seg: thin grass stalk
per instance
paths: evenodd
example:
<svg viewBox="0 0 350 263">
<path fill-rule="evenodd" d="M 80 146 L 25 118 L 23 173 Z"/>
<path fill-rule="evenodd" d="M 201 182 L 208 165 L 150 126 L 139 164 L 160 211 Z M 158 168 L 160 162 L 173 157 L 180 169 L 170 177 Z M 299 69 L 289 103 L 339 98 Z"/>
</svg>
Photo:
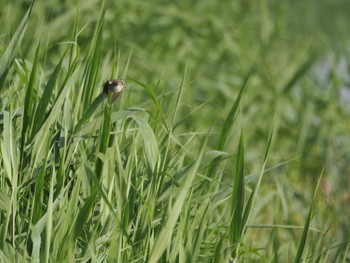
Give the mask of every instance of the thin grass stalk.
<svg viewBox="0 0 350 263">
<path fill-rule="evenodd" d="M 265 168 L 270 150 L 270 149 L 272 142 L 274 132 L 274 128 L 270 134 L 267 145 L 264 158 L 262 167 L 257 181 L 251 194 L 244 210 L 243 218 L 242 220 L 243 224 L 243 228 L 242 231 L 245 232 L 245 231 L 249 217 L 254 206 L 257 196 L 261 183 L 263 175 L 265 171 Z"/>
<path fill-rule="evenodd" d="M 307 218 L 306 219 L 303 231 L 299 241 L 297 251 L 294 260 L 295 263 L 301 262 L 303 253 L 304 249 L 305 251 L 306 242 L 308 235 L 310 227 L 310 225 L 317 203 L 317 196 L 318 190 L 322 177 L 322 175 L 321 175 L 315 188 L 312 202 L 311 202 Z"/>
<path fill-rule="evenodd" d="M 73 30 L 72 41 L 75 43 L 79 42 L 78 41 L 78 30 L 79 14 L 80 0 L 78 0 L 76 6 L 76 10 L 75 14 Z M 71 64 L 76 56 L 76 53 L 78 48 L 76 45 L 72 45 L 71 49 L 70 47 L 69 58 L 69 64 Z"/>
<path fill-rule="evenodd" d="M 347 245 L 345 250 L 344 253 L 342 260 L 343 263 L 346 263 L 347 261 L 348 251 L 349 253 L 350 247 L 350 241 Z"/>
<path fill-rule="evenodd" d="M 245 77 L 238 95 L 224 122 L 220 135 L 218 139 L 217 146 L 216 150 L 221 151 L 223 151 L 227 140 L 235 122 L 236 117 L 239 106 L 244 92 L 248 85 L 250 79 L 255 68 L 255 63 L 250 69 L 246 76 Z M 216 174 L 219 167 L 221 160 L 220 156 L 217 159 L 213 160 L 208 169 L 207 176 L 210 178 L 214 178 L 215 173 Z"/>
</svg>

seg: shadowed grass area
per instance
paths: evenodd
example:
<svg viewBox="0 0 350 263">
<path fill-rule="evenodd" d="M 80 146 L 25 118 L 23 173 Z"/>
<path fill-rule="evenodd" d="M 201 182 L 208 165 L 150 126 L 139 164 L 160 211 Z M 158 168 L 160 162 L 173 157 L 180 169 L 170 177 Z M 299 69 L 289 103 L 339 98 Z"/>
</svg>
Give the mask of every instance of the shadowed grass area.
<svg viewBox="0 0 350 263">
<path fill-rule="evenodd" d="M 0 262 L 48 262 L 54 260 L 60 262 L 239 262 L 243 261 L 268 262 L 347 262 L 349 258 L 348 190 L 350 181 L 348 164 L 349 65 L 347 2 L 281 1 L 182 1 L 178 2 L 140 1 L 0 1 L 0 134 Z M 123 78 L 125 85 L 123 93 L 113 105 L 102 95 L 102 85 L 107 79 Z M 328 13 L 338 14 L 328 19 Z"/>
</svg>

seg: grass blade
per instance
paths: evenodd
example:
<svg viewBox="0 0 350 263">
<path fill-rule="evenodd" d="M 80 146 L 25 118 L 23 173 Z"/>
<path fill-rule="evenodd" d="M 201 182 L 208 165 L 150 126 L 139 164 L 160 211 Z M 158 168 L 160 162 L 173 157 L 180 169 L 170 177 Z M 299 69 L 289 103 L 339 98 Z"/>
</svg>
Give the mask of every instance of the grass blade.
<svg viewBox="0 0 350 263">
<path fill-rule="evenodd" d="M 91 179 L 94 184 L 97 191 L 101 196 L 102 198 L 106 203 L 111 213 L 116 217 L 116 215 L 113 209 L 113 207 L 108 199 L 108 198 L 105 193 L 100 183 L 95 175 L 87 165 L 85 165 L 85 171 L 89 179 Z"/>
<path fill-rule="evenodd" d="M 151 127 L 150 126 L 145 120 L 136 116 L 131 116 L 132 119 L 136 122 L 139 127 L 139 130 L 143 140 L 144 150 L 146 158 L 147 161 L 152 170 L 153 172 L 158 161 L 159 155 L 158 143 L 156 138 Z"/>
<path fill-rule="evenodd" d="M 186 79 L 187 67 L 187 62 L 186 64 L 183 76 L 181 82 L 177 97 L 175 105 L 174 111 L 173 111 L 172 124 L 171 123 L 172 127 L 173 127 L 175 123 L 177 113 L 179 108 L 180 102 L 182 91 L 184 85 L 185 77 Z"/>
<path fill-rule="evenodd" d="M 318 181 L 316 188 L 315 188 L 312 202 L 311 202 L 307 218 L 304 226 L 303 231 L 298 244 L 297 252 L 294 259 L 294 262 L 297 263 L 301 262 L 302 257 L 304 249 L 305 249 L 307 237 L 309 232 L 311 220 L 313 216 L 317 203 L 317 194 L 318 190 L 322 177 L 322 175 L 321 175 Z"/>
<path fill-rule="evenodd" d="M 19 26 L 18 27 L 5 51 L 0 59 L 0 92 L 3 87 L 4 80 L 6 76 L 6 74 L 8 70 L 12 65 L 14 61 L 16 52 L 15 52 L 19 47 L 21 45 L 22 39 L 26 29 L 27 23 L 31 13 L 35 0 L 31 3 L 31 4 L 27 12 L 24 16 Z"/>
<path fill-rule="evenodd" d="M 214 255 L 211 262 L 214 263 L 221 263 L 222 261 L 222 250 L 221 252 L 223 242 L 224 240 L 222 237 L 217 244 L 216 246 Z"/>
<path fill-rule="evenodd" d="M 128 79 L 138 84 L 146 90 L 149 95 L 150 95 L 158 110 L 158 111 L 161 115 L 164 124 L 167 128 L 166 122 L 166 119 L 164 115 L 163 111 L 158 100 L 156 96 L 152 90 L 149 86 L 135 79 L 129 77 Z"/>
<path fill-rule="evenodd" d="M 103 0 L 100 14 L 95 30 L 91 46 L 90 47 L 88 55 L 88 62 L 87 69 L 85 73 L 85 79 L 84 86 L 82 102 L 83 100 L 83 106 L 82 110 L 83 112 L 87 109 L 91 102 L 93 94 L 93 91 L 96 86 L 98 73 L 99 72 L 101 57 L 103 41 L 102 34 L 103 30 L 104 18 L 107 8 L 106 3 L 107 1 Z"/>
<path fill-rule="evenodd" d="M 234 250 L 232 254 L 234 258 L 235 256 L 236 246 L 239 242 L 241 238 L 243 227 L 242 217 L 243 217 L 244 193 L 244 186 L 245 188 L 244 179 L 244 147 L 243 132 L 241 131 L 236 168 L 236 173 L 235 173 L 233 189 L 232 193 L 231 210 L 232 217 L 229 228 L 229 239 L 232 245 L 234 245 Z"/>
<path fill-rule="evenodd" d="M 72 232 L 72 236 L 71 237 L 74 242 L 81 234 L 84 228 L 85 223 L 90 219 L 90 217 L 93 207 L 95 201 L 96 201 L 97 192 L 95 189 L 87 199 L 84 204 L 79 210 L 79 211 L 78 215 L 73 224 Z"/>
<path fill-rule="evenodd" d="M 81 129 L 92 116 L 96 111 L 100 105 L 103 101 L 104 97 L 103 93 L 102 93 L 97 97 L 95 99 L 89 107 L 88 110 L 85 111 L 84 114 L 75 126 L 73 134 L 74 136 L 78 135 Z"/>
<path fill-rule="evenodd" d="M 174 204 L 169 212 L 165 222 L 152 248 L 148 262 L 157 262 L 161 257 L 164 252 L 169 245 L 171 241 L 172 234 L 175 227 L 177 221 L 179 217 L 188 194 L 189 190 L 191 187 L 197 173 L 203 154 L 206 145 L 207 137 L 198 155 L 198 157 L 180 189 L 176 200 Z"/>
<path fill-rule="evenodd" d="M 263 175 L 265 171 L 265 168 L 270 150 L 270 149 L 272 142 L 274 132 L 274 128 L 269 137 L 263 163 L 258 179 L 250 196 L 246 206 L 244 210 L 243 221 L 242 219 L 243 225 L 243 232 L 244 232 L 247 225 L 248 220 L 255 203 L 257 196 L 258 190 L 259 190 Z"/>
<path fill-rule="evenodd" d="M 36 77 L 38 65 L 39 57 L 40 45 L 40 41 L 37 47 L 34 59 L 32 70 L 26 92 L 25 100 L 24 104 L 23 123 L 22 127 L 21 144 L 21 153 L 20 168 L 22 165 L 26 134 L 27 131 L 32 122 L 32 115 L 34 107 L 33 103 L 34 97 L 34 90 L 36 82 Z"/>
<path fill-rule="evenodd" d="M 226 118 L 219 137 L 216 150 L 221 151 L 223 151 L 226 144 L 226 142 L 231 131 L 233 127 L 237 112 L 239 106 L 242 98 L 242 96 L 248 84 L 252 74 L 255 67 L 255 63 L 250 69 L 244 80 L 239 93 L 231 109 Z M 208 171 L 208 178 L 212 178 L 216 172 L 219 166 L 221 160 L 220 156 L 210 164 Z"/>
<path fill-rule="evenodd" d="M 39 174 L 36 181 L 34 195 L 33 201 L 32 218 L 32 224 L 36 224 L 38 221 L 42 216 L 42 200 L 45 176 L 46 172 L 46 168 L 47 160 L 49 156 L 49 153 L 51 141 L 49 140 L 48 140 L 46 148 L 46 152 L 44 161 Z M 52 134 L 49 134 L 49 138 L 51 138 Z"/>
<path fill-rule="evenodd" d="M 110 138 L 111 126 L 111 106 L 108 102 L 106 105 L 105 103 L 104 116 L 103 121 L 99 138 L 100 140 L 99 149 L 99 153 L 101 153 L 105 155 L 107 150 L 108 144 Z M 100 180 L 102 175 L 104 162 L 99 158 L 96 159 L 95 168 L 95 172 L 98 179 L 99 180 Z M 110 94 L 108 99 L 110 102 L 112 94 Z"/>
<path fill-rule="evenodd" d="M 283 93 L 288 93 L 292 88 L 297 81 L 308 71 L 313 64 L 315 60 L 315 58 L 314 56 L 310 56 L 299 68 L 294 74 L 289 81 L 288 81 L 283 90 Z"/>
<path fill-rule="evenodd" d="M 48 81 L 48 82 L 45 87 L 44 90 L 43 94 L 36 109 L 34 117 L 32 133 L 31 132 L 30 141 L 31 141 L 41 127 L 43 123 L 45 118 L 45 114 L 46 110 L 51 98 L 59 72 L 60 72 L 63 61 L 64 58 L 66 53 L 64 53 L 59 62 L 56 66 Z"/>
</svg>

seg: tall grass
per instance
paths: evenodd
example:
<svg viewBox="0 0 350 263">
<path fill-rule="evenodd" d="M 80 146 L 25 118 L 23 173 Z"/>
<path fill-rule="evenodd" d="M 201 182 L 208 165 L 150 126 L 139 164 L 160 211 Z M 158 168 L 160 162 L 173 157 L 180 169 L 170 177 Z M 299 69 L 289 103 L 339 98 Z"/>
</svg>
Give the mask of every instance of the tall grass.
<svg viewBox="0 0 350 263">
<path fill-rule="evenodd" d="M 342 49 L 333 48 L 328 29 L 320 25 L 312 3 L 302 4 L 242 1 L 213 3 L 209 1 L 160 4 L 153 1 L 119 1 L 47 2 L 37 0 L 31 3 L 20 1 L 1 3 L 3 27 L 0 40 L 0 262 L 75 262 L 239 262 L 244 261 L 273 262 L 346 262 L 349 258 L 349 227 L 347 221 L 348 179 L 347 126 L 342 119 L 350 115 L 339 96 L 347 83 L 349 54 Z M 102 84 L 109 78 L 124 78 L 126 87 L 118 101 L 112 105 L 102 94 Z M 302 28 L 289 17 L 290 12 L 306 23 Z M 340 29 L 336 38 L 345 46 L 348 40 Z M 308 20 L 298 8 L 309 8 Z M 336 24 L 346 21 L 340 15 L 332 23 Z M 5 24 L 5 13 L 11 11 L 13 15 Z M 315 29 L 315 37 L 308 34 L 309 28 Z"/>
</svg>

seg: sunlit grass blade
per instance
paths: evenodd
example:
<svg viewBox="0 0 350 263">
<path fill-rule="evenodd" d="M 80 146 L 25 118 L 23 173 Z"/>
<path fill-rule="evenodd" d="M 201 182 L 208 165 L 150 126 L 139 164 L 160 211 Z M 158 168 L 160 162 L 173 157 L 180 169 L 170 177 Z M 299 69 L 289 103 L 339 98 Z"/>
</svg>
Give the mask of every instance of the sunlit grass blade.
<svg viewBox="0 0 350 263">
<path fill-rule="evenodd" d="M 343 257 L 342 262 L 345 263 L 348 261 L 347 258 L 350 247 L 350 241 L 347 245 L 345 250 L 344 253 Z"/>
<path fill-rule="evenodd" d="M 7 139 L 0 139 L 1 145 L 1 155 L 3 164 L 4 178 L 7 177 L 11 184 L 17 179 L 18 165 L 19 161 L 18 154 L 18 147 L 17 142 L 15 139 L 16 130 L 15 132 L 11 118 L 10 113 L 4 110 L 3 115 L 4 119 L 4 123 L 3 138 Z"/>
<path fill-rule="evenodd" d="M 18 163 L 19 165 L 18 147 L 15 138 L 15 130 L 11 121 L 9 112 L 3 111 L 4 119 L 4 127 L 3 138 L 0 138 L 1 148 L 1 158 L 4 168 L 2 172 L 3 176 L 0 176 L 3 186 L 7 179 L 11 188 L 9 192 L 9 201 L 7 199 L 6 191 L 2 196 L 3 203 L 4 205 L 4 209 L 8 208 L 5 215 L 2 216 L 2 223 L 0 227 L 2 230 L 0 233 L 0 250 L 4 248 L 6 243 L 5 240 L 12 240 L 14 243 L 14 231 L 8 231 L 10 223 L 10 219 L 16 215 L 17 196 L 18 180 Z"/>
<path fill-rule="evenodd" d="M 131 116 L 132 119 L 135 120 L 139 128 L 139 131 L 142 137 L 143 141 L 145 156 L 148 163 L 152 171 L 154 171 L 157 161 L 158 163 L 159 154 L 158 143 L 156 138 L 151 128 L 147 122 L 143 119 L 136 116 Z"/>
<path fill-rule="evenodd" d="M 35 0 L 33 0 L 33 1 L 27 11 L 18 27 L 5 51 L 2 55 L 0 59 L 0 92 L 3 87 L 4 80 L 6 76 L 6 73 L 12 65 L 14 61 L 15 57 L 16 51 L 20 47 L 22 40 L 23 36 L 25 32 L 29 17 L 30 17 L 33 6 L 35 2 Z"/>
<path fill-rule="evenodd" d="M 53 170 L 53 174 L 50 185 L 49 195 L 47 207 L 47 213 L 46 228 L 45 245 L 44 254 L 45 262 L 49 262 L 50 256 L 50 245 L 52 241 L 53 227 L 54 220 L 53 218 L 54 202 L 53 204 L 54 186 L 54 182 L 56 173 Z"/>
</svg>

